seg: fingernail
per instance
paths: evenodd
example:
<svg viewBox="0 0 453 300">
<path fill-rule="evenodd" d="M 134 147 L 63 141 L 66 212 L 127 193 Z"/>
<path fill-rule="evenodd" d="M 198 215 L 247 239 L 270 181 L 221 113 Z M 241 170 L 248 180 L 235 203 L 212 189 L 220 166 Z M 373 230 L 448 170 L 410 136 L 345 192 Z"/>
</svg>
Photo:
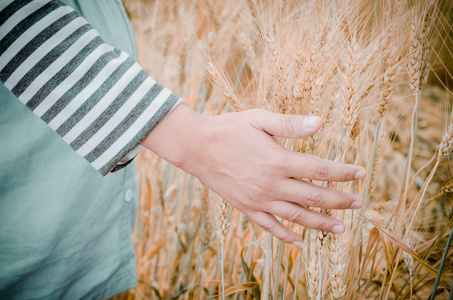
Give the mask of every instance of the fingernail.
<svg viewBox="0 0 453 300">
<path fill-rule="evenodd" d="M 332 228 L 332 232 L 336 234 L 342 234 L 344 231 L 344 227 L 341 225 L 336 225 Z"/>
<path fill-rule="evenodd" d="M 292 245 L 297 247 L 300 248 L 301 248 L 305 245 L 299 241 L 295 241 L 291 243 L 293 244 Z"/>
<path fill-rule="evenodd" d="M 304 118 L 303 119 L 302 125 L 304 129 L 311 129 L 315 127 L 318 123 L 320 119 L 319 117 L 315 116 L 308 116 Z"/>
<path fill-rule="evenodd" d="M 362 207 L 362 202 L 360 201 L 355 201 L 351 204 L 350 208 L 353 209 L 357 209 Z"/>
<path fill-rule="evenodd" d="M 362 169 L 362 170 L 357 171 L 355 175 L 355 179 L 358 180 L 356 179 L 361 179 L 365 177 L 366 175 L 366 171 Z"/>
</svg>

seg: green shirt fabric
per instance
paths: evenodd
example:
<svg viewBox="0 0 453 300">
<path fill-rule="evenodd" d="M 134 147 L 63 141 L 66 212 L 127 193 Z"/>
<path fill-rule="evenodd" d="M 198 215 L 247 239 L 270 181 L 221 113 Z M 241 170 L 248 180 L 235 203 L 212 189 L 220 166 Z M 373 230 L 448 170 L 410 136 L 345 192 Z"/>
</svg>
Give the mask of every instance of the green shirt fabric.
<svg viewBox="0 0 453 300">
<path fill-rule="evenodd" d="M 71 149 L 56 132 L 19 101 L 17 97 L 2 84 L 0 85 L 0 192 L 0 299 L 105 299 L 129 289 L 137 285 L 136 258 L 132 240 L 138 206 L 138 190 L 134 162 L 104 178 L 86 160 Z M 122 3 L 118 0 L 68 0 L 64 1 L 85 17 L 107 43 L 126 52 L 135 59 L 135 50 L 129 23 Z"/>
</svg>

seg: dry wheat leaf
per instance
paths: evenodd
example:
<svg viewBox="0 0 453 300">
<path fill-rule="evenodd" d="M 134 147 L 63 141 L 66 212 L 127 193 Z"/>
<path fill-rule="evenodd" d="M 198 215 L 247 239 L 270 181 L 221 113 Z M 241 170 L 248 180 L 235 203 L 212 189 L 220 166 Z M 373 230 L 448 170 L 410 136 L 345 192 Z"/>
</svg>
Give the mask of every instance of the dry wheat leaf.
<svg viewBox="0 0 453 300">
<path fill-rule="evenodd" d="M 233 287 L 229 288 L 225 290 L 225 296 L 233 294 L 237 292 L 248 290 L 251 290 L 259 287 L 259 284 L 255 282 L 249 282 L 245 283 L 239 284 Z M 213 298 L 223 296 L 223 293 L 219 293 L 221 294 L 214 295 L 209 297 L 209 298 Z"/>
<path fill-rule="evenodd" d="M 401 248 L 409 254 L 414 258 L 435 278 L 438 276 L 438 272 L 432 267 L 425 262 L 422 258 L 409 247 L 400 241 L 385 230 L 366 217 L 365 215 L 358 211 L 357 211 L 363 218 L 375 226 L 379 231 L 383 233 L 388 237 Z M 451 288 L 449 284 L 441 274 L 440 279 L 440 283 L 450 292 Z"/>
</svg>

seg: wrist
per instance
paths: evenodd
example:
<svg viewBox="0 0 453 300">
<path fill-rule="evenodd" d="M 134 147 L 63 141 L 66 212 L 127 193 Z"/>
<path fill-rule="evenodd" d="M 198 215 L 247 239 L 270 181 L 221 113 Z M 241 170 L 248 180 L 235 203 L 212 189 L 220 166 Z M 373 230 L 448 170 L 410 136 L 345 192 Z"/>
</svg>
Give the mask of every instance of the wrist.
<svg viewBox="0 0 453 300">
<path fill-rule="evenodd" d="M 193 111 L 183 104 L 181 104 L 176 107 L 161 121 L 141 143 L 144 147 L 161 157 L 173 165 L 190 173 L 194 165 L 196 165 L 199 157 L 201 156 L 201 152 L 205 150 L 202 144 L 203 141 L 206 141 L 208 125 L 208 117 L 200 114 Z"/>
</svg>

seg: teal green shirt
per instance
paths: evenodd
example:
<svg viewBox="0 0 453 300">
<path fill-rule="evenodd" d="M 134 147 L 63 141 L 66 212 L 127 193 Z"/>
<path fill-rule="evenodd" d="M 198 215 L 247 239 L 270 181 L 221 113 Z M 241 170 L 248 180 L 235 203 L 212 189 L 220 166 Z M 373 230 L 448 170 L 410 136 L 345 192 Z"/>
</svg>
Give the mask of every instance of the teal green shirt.
<svg viewBox="0 0 453 300">
<path fill-rule="evenodd" d="M 134 163 L 130 164 L 104 178 L 101 174 L 86 161 L 87 157 L 76 153 L 73 145 L 68 146 L 61 136 L 38 117 L 18 99 L 4 84 L 0 84 L 0 281 L 0 299 L 104 299 L 137 286 L 136 259 L 132 238 L 138 206 L 138 194 Z M 123 5 L 119 0 L 66 0 L 65 2 L 81 14 L 96 29 L 105 42 L 135 58 L 135 50 L 132 35 Z M 0 55 L 3 42 L 0 38 Z M 9 0 L 0 0 L 1 5 Z"/>
</svg>

